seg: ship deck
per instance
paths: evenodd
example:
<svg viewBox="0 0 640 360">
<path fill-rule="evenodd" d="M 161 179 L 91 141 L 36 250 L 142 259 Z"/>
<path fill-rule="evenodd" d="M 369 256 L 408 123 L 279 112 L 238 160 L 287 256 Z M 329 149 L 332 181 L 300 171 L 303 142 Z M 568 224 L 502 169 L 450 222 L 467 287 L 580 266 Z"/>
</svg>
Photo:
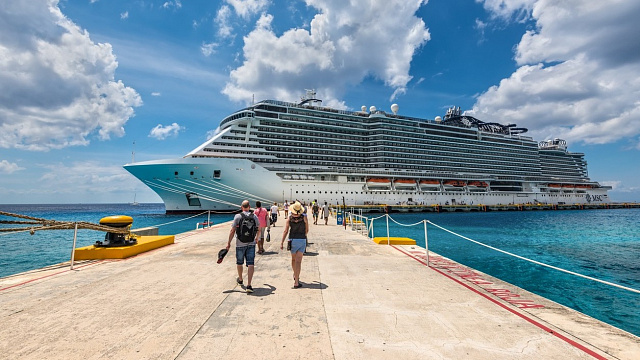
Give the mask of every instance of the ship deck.
<svg viewBox="0 0 640 360">
<path fill-rule="evenodd" d="M 255 293 L 248 295 L 237 283 L 234 247 L 220 265 L 216 263 L 217 251 L 225 246 L 230 224 L 226 223 L 209 228 L 177 235 L 173 244 L 123 260 L 83 261 L 72 270 L 65 264 L 0 279 L 0 352 L 4 358 L 37 359 L 240 359 L 419 359 L 633 359 L 640 353 L 640 338 L 504 282 L 431 253 L 429 267 L 425 265 L 424 249 L 413 245 L 378 245 L 355 232 L 336 226 L 311 226 L 308 254 L 304 257 L 301 276 L 302 288 L 294 290 L 289 253 L 279 249 L 282 226 L 271 229 L 272 241 L 265 244 L 267 253 L 256 256 L 256 271 L 253 282 Z"/>
</svg>

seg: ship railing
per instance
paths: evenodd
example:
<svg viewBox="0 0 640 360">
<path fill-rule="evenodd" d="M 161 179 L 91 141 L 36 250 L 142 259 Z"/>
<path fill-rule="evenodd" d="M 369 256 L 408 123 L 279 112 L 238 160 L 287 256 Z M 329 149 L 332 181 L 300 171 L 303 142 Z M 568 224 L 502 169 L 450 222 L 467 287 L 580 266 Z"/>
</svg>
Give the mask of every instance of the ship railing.
<svg viewBox="0 0 640 360">
<path fill-rule="evenodd" d="M 390 221 L 401 227 L 410 227 L 423 225 L 424 231 L 424 237 L 426 265 L 430 267 L 429 256 L 427 224 L 462 239 L 515 258 L 571 275 L 628 291 L 640 294 L 640 290 L 589 276 L 548 264 L 503 250 L 483 243 L 460 234 L 425 219 L 412 224 L 406 224 L 398 222 L 388 214 L 369 219 L 361 214 L 356 214 L 348 211 L 345 215 L 345 221 L 349 221 L 351 225 L 351 230 L 360 232 L 369 239 L 375 238 L 374 231 L 374 221 L 384 219 L 386 223 L 385 227 L 386 229 L 387 245 L 391 245 L 390 227 L 389 224 Z M 366 224 L 366 232 L 362 232 L 362 229 L 355 224 Z"/>
</svg>

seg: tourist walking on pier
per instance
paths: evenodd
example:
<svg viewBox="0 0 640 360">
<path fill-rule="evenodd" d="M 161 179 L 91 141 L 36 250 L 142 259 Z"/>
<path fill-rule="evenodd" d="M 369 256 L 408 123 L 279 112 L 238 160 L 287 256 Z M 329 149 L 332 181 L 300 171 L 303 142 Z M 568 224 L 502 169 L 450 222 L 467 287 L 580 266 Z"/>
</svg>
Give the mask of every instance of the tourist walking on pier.
<svg viewBox="0 0 640 360">
<path fill-rule="evenodd" d="M 283 206 L 284 212 L 284 216 L 286 220 L 288 218 L 288 214 L 289 206 L 288 200 L 285 200 Z"/>
<path fill-rule="evenodd" d="M 250 204 L 248 200 L 242 201 L 242 212 L 235 215 L 229 234 L 228 243 L 226 247 L 228 252 L 233 238 L 236 237 L 236 261 L 238 276 L 237 283 L 242 286 L 243 284 L 243 265 L 246 261 L 247 269 L 247 285 L 245 289 L 247 293 L 252 293 L 253 289 L 251 284 L 254 272 L 255 246 L 258 239 L 258 233 L 259 219 L 250 210 Z"/>
<path fill-rule="evenodd" d="M 328 225 L 329 214 L 330 214 L 328 205 L 326 201 L 325 201 L 323 206 L 322 207 L 322 211 L 321 216 L 324 220 L 325 221 L 325 225 Z"/>
<path fill-rule="evenodd" d="M 287 236 L 289 237 L 290 247 L 287 246 L 291 253 L 291 261 L 293 272 L 294 284 L 293 288 L 299 288 L 303 286 L 299 283 L 299 279 L 301 268 L 301 264 L 306 247 L 307 234 L 309 229 L 307 217 L 303 213 L 303 206 L 298 202 L 297 202 L 291 206 L 291 215 L 285 223 L 281 244 L 281 249 L 283 249 L 284 242 Z"/>
<path fill-rule="evenodd" d="M 257 254 L 264 254 L 264 243 L 265 231 L 268 225 L 268 211 L 264 208 L 261 207 L 261 202 L 256 200 L 256 208 L 253 213 L 258 217 L 259 221 L 259 232 L 260 234 L 258 244 L 258 249 Z"/>
<path fill-rule="evenodd" d="M 319 212 L 319 205 L 316 200 L 315 202 L 314 200 L 312 207 L 312 211 L 313 215 L 314 225 L 317 225 L 318 218 Z"/>
<path fill-rule="evenodd" d="M 271 223 L 275 228 L 275 224 L 280 213 L 279 212 L 279 208 L 277 204 L 277 202 L 274 202 L 273 206 L 271 206 Z"/>
</svg>

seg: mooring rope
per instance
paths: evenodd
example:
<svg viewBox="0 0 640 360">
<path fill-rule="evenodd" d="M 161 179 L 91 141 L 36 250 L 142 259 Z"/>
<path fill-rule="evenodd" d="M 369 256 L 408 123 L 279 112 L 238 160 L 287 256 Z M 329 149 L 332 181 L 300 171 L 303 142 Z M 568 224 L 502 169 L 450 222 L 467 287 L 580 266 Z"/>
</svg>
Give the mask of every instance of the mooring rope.
<svg viewBox="0 0 640 360">
<path fill-rule="evenodd" d="M 502 253 L 539 265 L 580 277 L 590 280 L 602 283 L 608 285 L 620 288 L 631 292 L 640 293 L 640 290 L 635 289 L 628 287 L 592 277 L 568 270 L 544 263 L 508 252 L 494 247 L 469 238 L 459 234 L 440 226 L 430 221 L 426 220 L 426 222 L 442 230 L 477 244 Z"/>
<path fill-rule="evenodd" d="M 33 221 L 29 222 L 23 222 L 7 220 L 0 221 L 0 223 L 11 224 L 36 225 L 38 226 L 11 228 L 0 228 L 0 232 L 6 233 L 1 235 L 6 235 L 11 233 L 24 232 L 29 232 L 32 234 L 37 231 L 48 230 L 68 230 L 75 229 L 76 223 L 78 229 L 86 229 L 121 234 L 129 234 L 129 229 L 125 228 L 117 228 L 83 221 L 79 222 L 60 221 L 33 217 L 31 216 L 0 211 L 0 215 L 25 219 Z"/>
<path fill-rule="evenodd" d="M 449 230 L 430 221 L 426 220 L 410 225 L 400 223 L 389 216 L 390 219 L 395 223 L 402 226 L 414 226 L 425 222 L 434 226 L 444 231 L 466 240 L 510 256 L 559 271 L 576 276 L 625 290 L 636 293 L 640 293 L 640 290 L 639 290 L 622 285 L 599 279 L 561 268 L 531 259 L 499 249 L 495 247 L 485 244 Z M 371 230 L 373 227 L 373 221 L 389 215 L 384 215 L 371 220 Z"/>
</svg>

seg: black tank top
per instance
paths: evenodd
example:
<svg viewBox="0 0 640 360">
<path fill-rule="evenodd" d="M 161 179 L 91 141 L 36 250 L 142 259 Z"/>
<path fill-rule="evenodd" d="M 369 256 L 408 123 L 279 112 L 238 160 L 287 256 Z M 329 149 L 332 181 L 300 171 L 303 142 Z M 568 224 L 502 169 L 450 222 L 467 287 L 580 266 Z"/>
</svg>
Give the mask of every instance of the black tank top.
<svg viewBox="0 0 640 360">
<path fill-rule="evenodd" d="M 304 216 L 300 216 L 296 217 L 292 216 L 289 219 L 290 231 L 289 235 L 289 239 L 306 239 L 306 228 L 304 218 Z"/>
</svg>

